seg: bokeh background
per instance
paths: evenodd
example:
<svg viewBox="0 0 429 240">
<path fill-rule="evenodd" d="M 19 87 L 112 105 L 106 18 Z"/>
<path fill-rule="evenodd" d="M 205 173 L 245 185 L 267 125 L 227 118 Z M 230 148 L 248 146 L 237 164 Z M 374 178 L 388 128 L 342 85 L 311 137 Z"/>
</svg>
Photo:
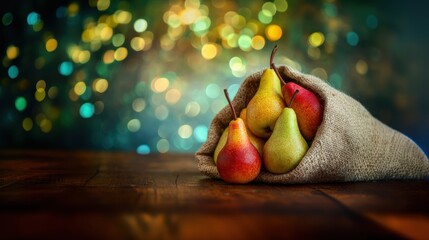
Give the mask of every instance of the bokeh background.
<svg viewBox="0 0 429 240">
<path fill-rule="evenodd" d="M 2 2 L 0 12 L 0 74 L 0 148 L 43 148 L 113 150 L 135 151 L 141 154 L 173 152 L 195 152 L 206 139 L 209 124 L 217 112 L 227 104 L 221 90 L 226 87 L 233 97 L 245 77 L 268 66 L 269 55 L 274 45 L 280 45 L 275 61 L 276 65 L 288 65 L 301 71 L 316 75 L 360 101 L 375 116 L 388 125 L 406 134 L 420 145 L 425 152 L 429 152 L 428 50 L 429 37 L 427 13 L 428 5 L 425 1 L 354 1 L 316 0 L 312 1 L 284 0 L 264 1 L 194 0 L 178 1 L 132 0 L 128 1 L 104 0 L 74 1 L 70 0 L 22 0 Z"/>
</svg>

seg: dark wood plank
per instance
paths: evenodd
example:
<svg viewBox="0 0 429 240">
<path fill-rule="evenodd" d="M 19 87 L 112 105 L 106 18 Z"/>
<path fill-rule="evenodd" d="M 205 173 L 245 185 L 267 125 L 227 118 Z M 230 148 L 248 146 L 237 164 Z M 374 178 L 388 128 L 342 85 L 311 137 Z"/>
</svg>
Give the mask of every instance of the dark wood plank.
<svg viewBox="0 0 429 240">
<path fill-rule="evenodd" d="M 388 182 L 358 183 L 353 183 L 345 185 L 340 184 L 326 185 L 321 186 L 321 191 L 329 195 L 352 211 L 360 214 L 384 227 L 404 236 L 408 238 L 417 239 L 423 239 L 429 237 L 429 183 L 424 181 L 390 181 Z"/>
<path fill-rule="evenodd" d="M 406 181 L 396 182 L 290 185 L 268 185 L 262 184 L 230 185 L 218 180 L 210 179 L 199 173 L 193 156 L 180 154 L 142 155 L 121 152 L 111 153 L 102 152 L 32 151 L 0 151 L 0 193 L 0 232 L 4 238 L 39 238 L 56 239 L 60 238 L 147 239 L 217 239 L 318 238 L 322 237 L 355 239 L 368 238 L 395 238 L 423 236 L 427 232 L 409 233 L 419 229 L 406 225 L 411 223 L 427 227 L 428 209 L 424 202 L 429 200 L 428 182 Z M 405 224 L 397 229 L 397 224 Z M 415 215 L 417 220 L 410 221 Z M 395 201 L 390 199 L 403 199 Z"/>
</svg>

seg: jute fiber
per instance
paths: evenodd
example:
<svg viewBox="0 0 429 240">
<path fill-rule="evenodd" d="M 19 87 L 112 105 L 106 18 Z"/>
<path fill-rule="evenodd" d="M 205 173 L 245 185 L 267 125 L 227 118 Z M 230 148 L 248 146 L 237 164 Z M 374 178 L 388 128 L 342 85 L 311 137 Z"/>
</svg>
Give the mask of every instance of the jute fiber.
<svg viewBox="0 0 429 240">
<path fill-rule="evenodd" d="M 289 184 L 296 183 L 341 182 L 392 179 L 420 179 L 429 177 L 429 160 L 418 146 L 410 139 L 401 133 L 387 126 L 375 118 L 356 100 L 332 87 L 322 80 L 314 76 L 303 74 L 285 66 L 280 66 L 279 71 L 286 81 L 293 81 L 306 88 L 318 94 L 324 102 L 324 111 L 323 120 L 309 149 L 304 157 L 296 168 L 288 173 L 282 174 L 274 174 L 264 171 L 256 178 L 256 182 Z M 213 178 L 220 178 L 213 160 L 213 154 L 222 133 L 233 117 L 230 109 L 228 105 L 215 116 L 210 126 L 207 140 L 195 154 L 201 172 Z M 257 72 L 244 80 L 232 102 L 237 112 L 245 108 L 258 89 L 260 79 L 262 72 Z"/>
</svg>

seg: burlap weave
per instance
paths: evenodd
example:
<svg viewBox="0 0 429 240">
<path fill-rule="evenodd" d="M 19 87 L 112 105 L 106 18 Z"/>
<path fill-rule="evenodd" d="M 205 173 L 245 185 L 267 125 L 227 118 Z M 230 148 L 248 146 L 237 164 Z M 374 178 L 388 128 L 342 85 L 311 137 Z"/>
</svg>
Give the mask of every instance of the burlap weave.
<svg viewBox="0 0 429 240">
<path fill-rule="evenodd" d="M 285 80 L 294 81 L 306 88 L 318 94 L 323 100 L 325 106 L 323 120 L 308 151 L 297 167 L 289 173 L 283 174 L 272 174 L 268 172 L 262 171 L 255 181 L 267 183 L 306 183 L 329 182 L 363 181 L 389 179 L 420 179 L 429 177 L 429 161 L 420 148 L 409 138 L 384 124 L 375 118 L 358 102 L 349 96 L 335 89 L 325 82 L 316 77 L 298 72 L 288 67 L 282 66 L 278 70 Z M 213 178 L 220 178 L 213 160 L 213 154 L 220 136 L 233 117 L 230 109 L 227 105 L 215 117 L 210 126 L 207 140 L 195 154 L 201 172 Z M 232 102 L 238 113 L 245 107 L 257 90 L 262 72 L 258 72 L 245 79 Z"/>
</svg>

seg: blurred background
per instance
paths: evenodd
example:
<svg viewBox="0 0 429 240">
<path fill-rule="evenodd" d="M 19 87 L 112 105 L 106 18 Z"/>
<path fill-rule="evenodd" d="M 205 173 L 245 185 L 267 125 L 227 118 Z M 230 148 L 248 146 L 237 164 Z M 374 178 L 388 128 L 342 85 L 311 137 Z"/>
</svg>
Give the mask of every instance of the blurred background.
<svg viewBox="0 0 429 240">
<path fill-rule="evenodd" d="M 375 116 L 388 125 L 404 133 L 418 143 L 427 154 L 429 150 L 429 103 L 426 91 L 429 85 L 428 49 L 429 37 L 426 1 L 354 1 L 318 0 L 311 1 L 285 0 L 264 1 L 194 0 L 179 1 L 131 0 L 92 0 L 84 1 L 62 0 L 23 0 L 2 2 L 0 29 L 0 149 L 13 148 L 80 149 L 136 151 L 141 154 L 173 152 L 195 152 L 206 139 L 209 124 L 217 112 L 227 104 L 221 89 L 227 88 L 233 97 L 245 77 L 268 66 L 269 55 L 274 45 L 280 46 L 274 62 L 278 65 L 288 65 L 303 72 L 316 75 L 358 100 Z"/>
</svg>

